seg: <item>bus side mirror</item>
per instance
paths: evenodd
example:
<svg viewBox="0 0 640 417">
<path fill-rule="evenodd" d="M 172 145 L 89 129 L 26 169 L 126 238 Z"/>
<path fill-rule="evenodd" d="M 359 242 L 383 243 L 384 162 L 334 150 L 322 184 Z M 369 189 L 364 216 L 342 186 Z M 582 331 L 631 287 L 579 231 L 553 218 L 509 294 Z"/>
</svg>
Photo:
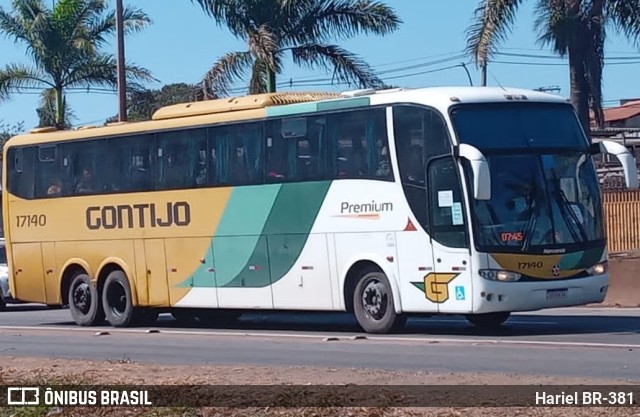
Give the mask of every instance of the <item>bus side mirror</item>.
<svg viewBox="0 0 640 417">
<path fill-rule="evenodd" d="M 604 141 L 599 142 L 599 153 L 614 155 L 621 163 L 623 170 L 626 184 L 628 189 L 638 189 L 639 187 L 638 172 L 635 158 L 633 156 L 626 147 L 613 141 L 604 140 Z"/>
<path fill-rule="evenodd" d="M 469 161 L 472 170 L 473 178 L 473 188 L 474 198 L 477 200 L 491 200 L 491 181 L 489 165 L 485 157 L 480 150 L 473 146 L 466 144 L 461 144 L 454 148 L 455 156 Z"/>
</svg>

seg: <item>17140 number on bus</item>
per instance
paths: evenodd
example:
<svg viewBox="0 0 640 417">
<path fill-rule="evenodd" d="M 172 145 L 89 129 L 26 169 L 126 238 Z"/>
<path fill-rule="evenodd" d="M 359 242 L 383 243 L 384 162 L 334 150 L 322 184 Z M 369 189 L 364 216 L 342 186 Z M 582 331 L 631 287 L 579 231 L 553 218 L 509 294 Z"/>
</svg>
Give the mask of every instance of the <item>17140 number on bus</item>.
<svg viewBox="0 0 640 417">
<path fill-rule="evenodd" d="M 42 227 L 45 227 L 47 222 L 47 217 L 43 214 L 34 214 L 30 215 L 20 215 L 16 216 L 16 226 L 19 228 Z"/>
</svg>

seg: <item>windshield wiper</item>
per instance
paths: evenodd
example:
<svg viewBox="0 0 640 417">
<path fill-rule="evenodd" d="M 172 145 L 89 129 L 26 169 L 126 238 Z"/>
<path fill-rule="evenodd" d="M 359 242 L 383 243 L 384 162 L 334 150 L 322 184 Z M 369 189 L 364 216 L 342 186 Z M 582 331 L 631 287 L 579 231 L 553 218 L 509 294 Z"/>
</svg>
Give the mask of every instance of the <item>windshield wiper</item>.
<svg viewBox="0 0 640 417">
<path fill-rule="evenodd" d="M 532 234 L 535 229 L 537 222 L 539 212 L 538 208 L 537 199 L 538 193 L 535 184 L 531 184 L 533 185 L 531 192 L 529 196 L 530 202 L 527 208 L 531 213 L 524 230 L 524 239 L 523 243 L 521 247 L 521 251 L 526 251 L 530 245 L 532 238 Z"/>
<path fill-rule="evenodd" d="M 558 202 L 565 211 L 568 212 L 579 232 L 582 239 L 581 242 L 586 242 L 588 239 L 586 232 L 583 227 L 579 220 L 563 190 L 558 188 L 554 195 L 558 196 L 559 194 L 560 198 L 559 200 L 556 196 L 556 199 Z M 569 229 L 575 242 L 579 242 L 573 228 L 569 227 Z M 566 222 L 570 226 L 569 221 Z M 565 217 L 565 221 L 567 220 Z"/>
</svg>

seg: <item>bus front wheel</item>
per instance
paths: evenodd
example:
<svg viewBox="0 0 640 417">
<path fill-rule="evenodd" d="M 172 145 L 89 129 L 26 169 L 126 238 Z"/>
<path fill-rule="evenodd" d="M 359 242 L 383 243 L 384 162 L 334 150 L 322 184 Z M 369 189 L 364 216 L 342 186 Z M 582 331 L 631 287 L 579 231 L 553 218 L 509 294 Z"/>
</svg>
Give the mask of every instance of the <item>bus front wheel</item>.
<svg viewBox="0 0 640 417">
<path fill-rule="evenodd" d="M 109 273 L 104 284 L 102 296 L 102 301 L 104 308 L 104 313 L 109 324 L 114 327 L 126 327 L 137 323 L 139 318 L 143 318 L 144 310 L 135 308 L 133 304 L 132 294 L 128 279 L 124 273 L 118 269 Z"/>
<path fill-rule="evenodd" d="M 355 288 L 353 303 L 356 318 L 361 327 L 368 333 L 387 333 L 399 330 L 406 322 L 406 315 L 396 313 L 391 287 L 385 274 L 379 271 L 374 271 L 363 274 Z"/>
<path fill-rule="evenodd" d="M 492 328 L 496 328 L 502 325 L 510 316 L 510 312 L 493 312 L 495 313 L 474 314 L 466 315 L 466 318 L 470 323 L 479 328 L 484 328 L 488 329 Z"/>
<path fill-rule="evenodd" d="M 68 299 L 70 311 L 73 319 L 78 325 L 85 326 L 91 326 L 100 324 L 104 318 L 104 313 L 102 307 L 100 298 L 96 286 L 92 284 L 88 275 L 81 272 L 74 277 L 69 288 Z"/>
</svg>

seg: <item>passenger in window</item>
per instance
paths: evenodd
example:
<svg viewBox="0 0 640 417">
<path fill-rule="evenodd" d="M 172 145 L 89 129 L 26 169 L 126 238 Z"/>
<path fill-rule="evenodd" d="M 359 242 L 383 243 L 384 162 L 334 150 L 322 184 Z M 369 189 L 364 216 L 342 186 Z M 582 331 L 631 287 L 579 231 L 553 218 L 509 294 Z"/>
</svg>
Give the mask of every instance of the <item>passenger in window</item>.
<svg viewBox="0 0 640 417">
<path fill-rule="evenodd" d="M 166 172 L 164 180 L 165 187 L 169 188 L 173 188 L 178 187 L 182 185 L 182 178 L 179 161 L 176 155 L 168 154 L 166 162 Z"/>
<path fill-rule="evenodd" d="M 54 179 L 49 187 L 48 186 L 47 192 L 47 196 L 50 197 L 57 197 L 62 195 L 62 183 L 60 179 Z"/>
<path fill-rule="evenodd" d="M 406 180 L 411 183 L 424 184 L 424 180 L 425 174 L 424 170 L 423 153 L 423 148 L 419 145 L 411 145 L 409 152 L 409 159 L 407 169 L 407 173 Z"/>
<path fill-rule="evenodd" d="M 231 155 L 230 170 L 230 178 L 232 183 L 237 184 L 247 183 L 250 179 L 247 161 L 246 149 L 242 143 L 236 142 L 235 153 Z"/>
<path fill-rule="evenodd" d="M 198 166 L 197 168 L 197 172 L 195 178 L 195 184 L 198 186 L 206 185 L 207 177 L 207 171 L 206 166 Z"/>
<path fill-rule="evenodd" d="M 381 177 L 388 177 L 391 173 L 391 163 L 388 148 L 383 137 L 379 137 L 376 142 L 377 146 L 378 158 L 378 167 L 376 171 L 376 176 Z"/>
<path fill-rule="evenodd" d="M 367 152 L 365 148 L 362 144 L 362 139 L 354 139 L 352 143 L 351 155 L 350 162 L 351 173 L 353 177 L 361 177 L 366 175 L 368 170 L 367 168 L 366 155 Z"/>
<path fill-rule="evenodd" d="M 339 148 L 337 157 L 338 177 L 344 178 L 342 177 L 347 177 L 348 173 L 347 171 L 348 167 L 349 160 L 346 156 L 346 152 L 344 148 Z"/>
<path fill-rule="evenodd" d="M 270 169 L 267 175 L 269 181 L 277 181 L 285 178 L 286 166 L 286 161 L 281 152 L 274 152 L 269 161 Z"/>
<path fill-rule="evenodd" d="M 95 183 L 93 178 L 93 174 L 91 168 L 86 167 L 82 170 L 82 174 L 80 179 L 76 185 L 75 194 L 89 194 L 96 191 Z"/>
</svg>

